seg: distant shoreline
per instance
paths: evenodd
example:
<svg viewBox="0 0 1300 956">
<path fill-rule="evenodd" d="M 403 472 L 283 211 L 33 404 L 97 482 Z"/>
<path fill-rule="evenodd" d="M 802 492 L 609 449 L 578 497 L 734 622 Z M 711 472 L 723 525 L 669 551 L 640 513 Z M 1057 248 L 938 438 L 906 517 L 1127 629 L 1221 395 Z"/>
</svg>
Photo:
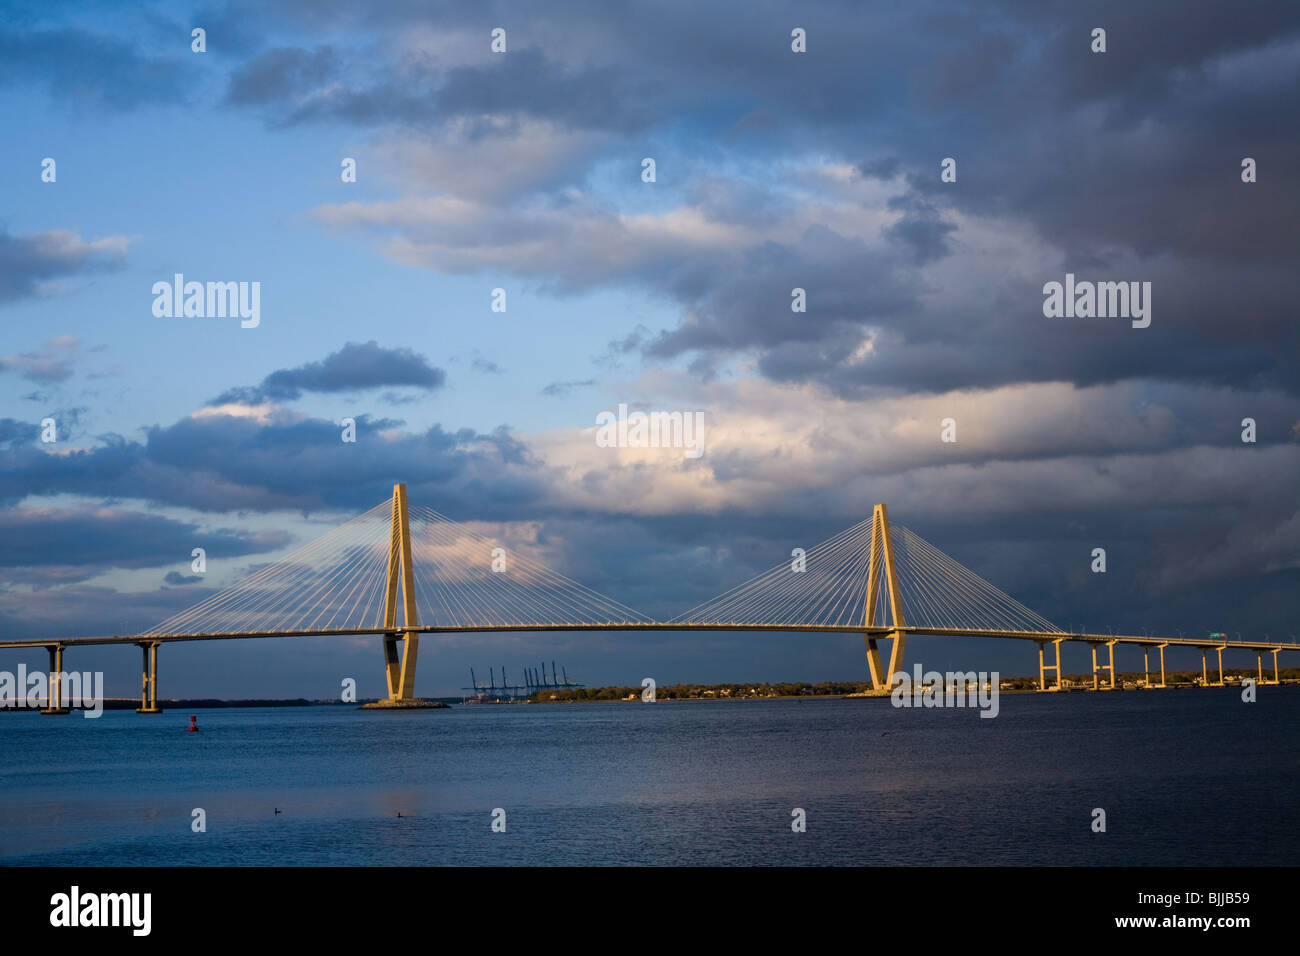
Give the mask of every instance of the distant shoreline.
<svg viewBox="0 0 1300 956">
<path fill-rule="evenodd" d="M 815 684 L 804 682 L 756 683 L 684 684 L 662 685 L 655 689 L 655 702 L 710 700 L 870 699 L 890 696 L 888 691 L 875 691 L 868 682 L 822 682 Z M 526 700 L 530 703 L 637 702 L 641 700 L 642 688 L 627 686 L 607 686 L 596 688 L 562 688 L 537 690 Z M 1037 676 L 999 677 L 998 694 L 1039 693 Z M 1200 671 L 1166 672 L 1165 687 L 1152 689 L 1199 688 Z M 1066 674 L 1061 692 L 1092 692 L 1093 676 L 1089 674 Z M 1141 671 L 1117 673 L 1115 690 L 1144 690 L 1145 678 Z M 1225 668 L 1225 686 L 1238 686 L 1241 679 L 1256 679 L 1254 674 Z M 1300 668 L 1280 669 L 1281 685 L 1300 683 Z M 1107 676 L 1098 674 L 1099 689 L 1109 690 Z M 508 699 L 479 701 L 475 703 L 510 703 Z M 1158 671 L 1151 677 L 1158 679 Z"/>
<path fill-rule="evenodd" d="M 888 692 L 873 692 L 867 682 L 825 682 L 818 684 L 794 682 L 746 684 L 677 684 L 657 688 L 655 702 L 868 699 L 888 698 Z M 162 710 L 185 710 L 335 706 L 356 709 L 365 704 L 381 702 L 383 698 L 362 698 L 347 702 L 336 699 L 287 698 L 283 699 L 239 699 L 192 698 L 157 701 Z M 575 690 L 537 691 L 529 698 L 521 698 L 518 703 L 550 704 L 641 701 L 641 687 L 608 686 Z M 1012 677 L 1001 679 L 1000 694 L 1038 693 L 1036 677 Z M 1167 672 L 1165 689 L 1199 689 L 1200 671 Z M 509 699 L 469 700 L 463 697 L 429 697 L 424 700 L 453 706 L 515 703 Z M 1092 692 L 1090 674 L 1066 675 L 1067 685 L 1062 692 Z M 139 698 L 106 698 L 103 703 L 104 710 L 134 710 L 140 706 Z M 1117 674 L 1117 690 L 1141 690 L 1142 672 Z M 1300 668 L 1282 668 L 1279 675 L 1283 686 L 1300 683 Z M 1237 687 L 1241 678 L 1255 679 L 1255 674 L 1227 674 L 1225 687 Z M 19 712 L 32 708 L 2 707 L 0 713 Z M 1098 675 L 1102 690 L 1108 690 L 1106 676 Z"/>
</svg>

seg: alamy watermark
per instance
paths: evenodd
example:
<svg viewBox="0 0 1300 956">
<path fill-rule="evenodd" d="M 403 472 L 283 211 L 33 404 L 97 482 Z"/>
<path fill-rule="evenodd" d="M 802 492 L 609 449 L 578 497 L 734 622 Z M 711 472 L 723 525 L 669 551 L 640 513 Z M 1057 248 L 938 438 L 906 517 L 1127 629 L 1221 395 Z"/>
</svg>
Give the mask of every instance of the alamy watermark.
<svg viewBox="0 0 1300 956">
<path fill-rule="evenodd" d="M 919 663 L 914 666 L 913 676 L 904 671 L 897 671 L 892 678 L 891 703 L 896 707 L 979 707 L 981 718 L 997 718 L 999 711 L 1000 672 L 923 672 Z"/>
<path fill-rule="evenodd" d="M 241 328 L 256 328 L 260 323 L 260 281 L 201 282 L 193 281 L 186 282 L 183 273 L 176 273 L 172 282 L 158 281 L 153 284 L 152 293 L 155 297 L 152 309 L 154 317 L 207 317 L 212 318 L 241 317 Z"/>
<path fill-rule="evenodd" d="M 1043 285 L 1044 304 L 1042 308 L 1044 316 L 1051 318 L 1129 318 L 1133 328 L 1147 328 L 1151 322 L 1151 282 L 1076 281 L 1073 273 L 1066 273 L 1065 283 L 1050 281 Z"/>
<path fill-rule="evenodd" d="M 72 885 L 68 893 L 56 893 L 51 898 L 50 926 L 58 928 L 97 927 L 116 927 L 129 928 L 136 937 L 149 936 L 151 931 L 151 892 L 105 893 L 82 892 L 79 886 Z"/>
<path fill-rule="evenodd" d="M 609 410 L 597 414 L 595 422 L 597 429 L 595 439 L 597 447 L 644 448 L 683 448 L 685 458 L 696 459 L 704 454 L 704 415 L 703 411 L 671 412 L 629 412 L 626 403 L 619 403 L 617 415 Z"/>
<path fill-rule="evenodd" d="M 58 687 L 61 706 L 82 709 L 85 718 L 99 718 L 103 711 L 103 672 L 67 672 L 49 673 L 39 670 L 28 672 L 25 664 L 20 663 L 17 672 L 0 671 L 0 707 L 41 709 L 49 702 L 51 687 Z"/>
</svg>

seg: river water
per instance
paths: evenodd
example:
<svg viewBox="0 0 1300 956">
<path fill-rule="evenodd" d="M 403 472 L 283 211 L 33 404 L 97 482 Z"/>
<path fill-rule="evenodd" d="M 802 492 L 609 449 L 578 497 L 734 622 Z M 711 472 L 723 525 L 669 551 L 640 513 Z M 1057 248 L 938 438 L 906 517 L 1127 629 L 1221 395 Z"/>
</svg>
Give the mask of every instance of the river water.
<svg viewBox="0 0 1300 956">
<path fill-rule="evenodd" d="M 1223 865 L 1300 863 L 1300 687 L 1262 687 L 1256 703 L 1244 703 L 1237 688 L 1049 695 L 1003 694 L 995 720 L 968 709 L 895 709 L 885 700 L 794 700 L 494 705 L 407 712 L 358 711 L 344 706 L 197 710 L 199 733 L 187 733 L 189 710 L 150 716 L 111 710 L 98 719 L 19 712 L 0 715 L 0 863 L 81 865 L 352 864 L 1008 864 Z M 804 810 L 805 832 L 792 831 L 795 809 Z M 491 829 L 495 809 L 504 811 L 504 833 Z M 1105 811 L 1105 832 L 1094 832 L 1095 808 Z M 194 832 L 195 809 L 202 809 L 207 831 Z"/>
</svg>

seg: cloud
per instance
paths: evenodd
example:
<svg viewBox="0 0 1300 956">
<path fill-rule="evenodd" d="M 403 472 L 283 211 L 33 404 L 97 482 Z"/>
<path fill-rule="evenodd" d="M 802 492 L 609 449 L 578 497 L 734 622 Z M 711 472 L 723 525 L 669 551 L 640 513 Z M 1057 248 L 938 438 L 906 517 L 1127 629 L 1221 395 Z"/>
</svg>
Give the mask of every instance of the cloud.
<svg viewBox="0 0 1300 956">
<path fill-rule="evenodd" d="M 577 389 L 591 386 L 595 384 L 595 379 L 584 379 L 586 380 L 560 381 L 550 383 L 542 388 L 542 394 L 547 397 L 566 398 Z"/>
<path fill-rule="evenodd" d="M 54 230 L 23 236 L 14 236 L 0 228 L 0 304 L 58 291 L 57 279 L 118 268 L 123 264 L 129 243 L 125 236 L 111 236 L 84 243 L 76 232 L 65 230 Z"/>
<path fill-rule="evenodd" d="M 945 0 L 872 10 L 830 0 L 806 6 L 810 53 L 796 56 L 770 34 L 776 5 L 688 9 L 696 28 L 684 36 L 667 28 L 672 12 L 582 7 L 560 22 L 533 11 L 513 20 L 508 54 L 492 54 L 477 18 L 445 10 L 435 31 L 416 7 L 375 12 L 352 2 L 242 10 L 252 36 L 277 36 L 277 44 L 248 54 L 236 43 L 226 96 L 230 106 L 260 110 L 278 127 L 309 121 L 361 125 L 374 130 L 373 155 L 406 195 L 385 201 L 320 207 L 315 215 L 331 228 L 376 236 L 382 253 L 403 264 L 453 274 L 504 272 L 536 280 L 544 291 L 567 295 L 605 287 L 642 289 L 675 305 L 678 319 L 643 341 L 648 360 L 684 359 L 705 378 L 734 356 L 754 356 L 758 372 L 776 381 L 815 381 L 850 392 L 877 383 L 918 391 L 1066 378 L 1084 384 L 1135 377 L 1297 388 L 1280 358 L 1300 345 L 1293 315 L 1300 185 L 1278 172 L 1300 164 L 1289 93 L 1300 79 L 1300 11 L 1282 4 L 1242 11 L 1216 0 L 1196 3 L 1194 18 L 1165 5 L 1000 4 L 995 14 L 976 14 Z M 1121 346 L 1104 330 L 1051 327 L 1034 316 L 1043 283 L 1066 272 L 1152 280 L 1158 290 L 1161 330 Z M 137 81 L 151 72 L 134 39 L 93 36 L 80 29 L 6 32 L 18 81 L 49 75 L 32 50 L 57 52 L 54 63 L 94 64 L 110 48 Z M 629 204 L 617 181 L 647 152 L 659 156 L 663 174 L 646 206 Z M 4 270 L 0 243 L 0 300 L 39 292 L 40 268 Z M 819 305 L 793 326 L 774 298 L 803 286 Z M 1096 19 L 1110 19 L 1111 50 L 1092 55 L 1087 42 Z M 807 175 L 816 166 L 860 171 L 857 185 Z M 1260 161 L 1260 182 L 1242 185 L 1237 172 L 1244 154 Z M 940 183 L 937 162 L 948 155 L 958 160 L 958 182 Z"/>
<path fill-rule="evenodd" d="M 12 370 L 18 371 L 25 379 L 45 383 L 53 383 L 67 380 L 73 373 L 73 360 L 80 344 L 74 336 L 62 335 L 49 340 L 38 351 L 8 356 L 0 355 L 0 373 Z"/>
<path fill-rule="evenodd" d="M 161 568 L 168 565 L 189 567 L 192 548 L 204 548 L 213 560 L 270 552 L 284 547 L 291 540 L 285 532 L 274 530 L 248 532 L 224 529 L 206 530 L 193 523 L 119 508 L 77 506 L 69 507 L 11 507 L 0 512 L 0 581 L 38 587 L 96 578 L 113 569 Z"/>
<path fill-rule="evenodd" d="M 504 374 L 504 371 L 496 362 L 489 360 L 476 353 L 471 362 L 471 367 L 475 370 L 487 374 L 492 374 L 497 375 Z"/>
<path fill-rule="evenodd" d="M 879 384 L 918 392 L 1066 379 L 1083 385 L 1134 378 L 1300 389 L 1283 357 L 1300 347 L 1294 313 L 1300 184 L 1286 174 L 1240 183 L 1243 155 L 1280 171 L 1300 164 L 1290 91 L 1300 82 L 1300 10 L 1274 5 L 1239 16 L 1228 3 L 1198 2 L 1194 19 L 1166 5 L 1107 3 L 1086 12 L 1061 4 L 1001 4 L 995 16 L 936 1 L 870 11 L 831 1 L 806 8 L 811 52 L 798 57 L 768 35 L 774 7 L 692 11 L 697 28 L 650 57 L 645 44 L 664 33 L 658 12 L 582 10 L 540 59 L 531 49 L 452 67 L 425 51 L 427 36 L 388 48 L 393 75 L 418 63 L 431 90 L 473 76 L 455 121 L 429 136 L 400 128 L 381 135 L 381 153 L 420 156 L 397 165 L 409 195 L 377 202 L 322 206 L 314 212 L 326 227 L 374 238 L 381 253 L 399 263 L 453 275 L 506 271 L 561 296 L 605 288 L 644 290 L 676 307 L 677 321 L 643 338 L 638 354 L 651 362 L 682 358 L 704 378 L 735 356 L 755 357 L 757 372 L 776 381 L 818 382 L 848 393 Z M 1154 283 L 1158 328 L 1121 337 L 1116 325 L 1049 323 L 1041 317 L 1042 284 L 1066 273 Z M 551 81 L 580 71 L 616 71 L 600 93 L 637 112 L 636 152 L 602 101 L 575 116 Z M 662 176 L 642 205 L 618 188 L 613 162 L 628 170 L 646 153 L 659 156 Z M 797 285 L 816 303 L 797 324 L 780 305 Z M 1089 52 L 1091 27 L 1109 16 L 1112 44 L 1104 56 Z M 527 28 L 530 44 L 557 29 L 535 17 Z M 417 25 L 396 10 L 384 22 L 394 33 Z M 939 162 L 956 158 L 958 181 L 940 182 Z M 359 11 L 342 3 L 333 16 L 346 23 Z M 453 14 L 445 28 L 457 34 L 466 24 Z M 536 144 L 537 169 L 520 168 Z"/>
<path fill-rule="evenodd" d="M 290 100 L 301 102 L 332 80 L 339 66 L 337 55 L 331 47 L 326 46 L 313 50 L 291 47 L 282 47 L 263 51 L 239 67 L 232 73 L 227 94 L 228 102 L 240 106 L 259 105 L 279 100 Z"/>
<path fill-rule="evenodd" d="M 613 148 L 616 141 L 611 135 L 589 130 L 573 130 L 547 120 L 491 114 L 449 118 L 417 130 L 396 130 L 379 137 L 374 147 L 377 158 L 394 181 L 403 189 L 427 190 L 491 202 L 524 197 L 534 193 L 582 183 L 594 154 Z"/>
<path fill-rule="evenodd" d="M 674 327 L 628 341 L 647 359 L 755 354 L 759 372 L 777 381 L 817 381 L 849 392 L 878 384 L 926 392 L 961 386 L 988 387 L 1009 382 L 1071 380 L 1084 384 L 1135 377 L 1300 388 L 1280 357 L 1300 341 L 1292 313 L 1298 284 L 1288 264 L 1196 258 L 1193 262 L 1116 250 L 1076 257 L 1044 240 L 1036 228 L 1013 219 L 963 215 L 945 199 L 901 178 L 887 181 L 853 175 L 853 168 L 811 166 L 788 172 L 785 181 L 758 191 L 771 202 L 748 201 L 741 208 L 773 207 L 783 212 L 759 218 L 718 200 L 645 213 L 619 213 L 591 196 L 575 196 L 501 205 L 444 197 L 324 206 L 315 213 L 328 227 L 377 235 L 382 252 L 400 263 L 454 275 L 504 269 L 562 295 L 631 285 L 678 303 L 684 318 Z M 1153 283 L 1153 328 L 1135 331 L 1119 320 L 1049 320 L 1042 317 L 1042 285 L 1069 272 L 1085 278 Z M 1247 288 L 1252 306 L 1248 320 L 1226 322 Z M 791 290 L 806 289 L 807 313 L 790 313 Z"/>
<path fill-rule="evenodd" d="M 397 386 L 413 387 L 425 391 L 435 391 L 444 385 L 446 377 L 442 369 L 429 365 L 427 359 L 408 348 L 384 348 L 372 340 L 365 343 L 348 343 L 322 360 L 307 363 L 291 369 L 280 369 L 266 376 L 259 386 L 233 389 L 214 400 L 216 405 L 231 403 L 257 404 L 272 401 L 292 401 L 300 398 L 303 392 L 338 393 Z"/>
<path fill-rule="evenodd" d="M 164 583 L 175 586 L 182 586 L 202 582 L 204 578 L 198 575 L 183 575 L 175 571 L 170 571 L 164 577 Z"/>
<path fill-rule="evenodd" d="M 204 512 L 299 510 L 303 512 L 335 511 L 357 513 L 390 496 L 393 484 L 403 480 L 449 508 L 471 512 L 480 498 L 497 502 L 510 510 L 525 509 L 539 494 L 541 477 L 527 447 L 503 430 L 485 434 L 466 429 L 449 432 L 436 425 L 421 434 L 401 431 L 395 421 L 356 415 L 357 443 L 341 443 L 335 421 L 279 412 L 263 415 L 242 414 L 248 406 L 234 405 L 228 411 L 210 408 L 167 426 L 149 427 L 143 443 L 108 434 L 93 447 L 63 450 L 59 455 L 28 443 L 0 449 L 0 500 L 14 502 L 33 494 L 69 493 L 177 505 Z"/>
<path fill-rule="evenodd" d="M 25 30 L 10 26 L 0 28 L 0 61 L 6 65 L 0 73 L 0 85 L 35 85 L 43 87 L 51 102 L 67 107 L 81 107 L 98 110 L 127 111 L 148 105 L 184 102 L 194 87 L 194 73 L 184 65 L 184 57 L 190 56 L 188 35 L 178 42 L 176 54 L 150 54 L 139 49 L 136 40 L 87 31 L 79 27 Z"/>
<path fill-rule="evenodd" d="M 32 443 L 38 439 L 40 432 L 40 427 L 34 422 L 21 421 L 6 417 L 0 419 L 0 447 Z"/>
<path fill-rule="evenodd" d="M 535 46 L 512 49 L 507 56 L 488 56 L 484 42 L 485 62 L 454 65 L 441 70 L 423 58 L 387 58 L 373 47 L 339 50 L 326 44 L 315 48 L 279 47 L 262 52 L 232 72 L 226 98 L 231 105 L 256 107 L 269 115 L 276 126 L 328 121 L 370 125 L 393 123 L 426 126 L 467 117 L 512 117 L 571 128 L 627 131 L 644 127 L 655 115 L 628 82 L 628 74 L 612 65 L 565 64 L 551 59 Z"/>
<path fill-rule="evenodd" d="M 1116 627 L 1156 626 L 1208 594 L 1273 594 L 1266 606 L 1234 605 L 1236 628 L 1275 626 L 1264 619 L 1296 599 L 1274 593 L 1300 566 L 1294 535 L 1300 450 L 1290 431 L 1300 408 L 1287 394 L 1134 382 L 1085 388 L 1053 383 L 864 400 L 841 397 L 815 385 L 776 384 L 752 377 L 703 383 L 660 371 L 637 381 L 625 400 L 641 408 L 703 410 L 705 455 L 686 460 L 679 449 L 599 448 L 589 427 L 522 435 L 432 428 L 423 433 L 361 416 L 356 446 L 339 443 L 336 424 L 297 413 L 228 414 L 213 409 L 149 431 L 143 444 L 119 439 L 56 456 L 33 444 L 0 450 L 0 493 L 11 500 L 30 494 L 97 495 L 219 513 L 297 511 L 351 516 L 385 499 L 395 481 L 406 481 L 410 498 L 509 542 L 587 584 L 650 613 L 673 614 L 864 518 L 877 500 L 889 503 L 892 516 L 1047 616 L 1067 624 L 1097 605 L 1099 581 L 1076 574 L 1095 545 L 1106 546 L 1113 568 L 1103 600 Z M 104 618 L 78 584 L 111 563 L 155 568 L 173 560 L 184 577 L 190 547 L 201 538 L 192 526 L 136 526 L 123 518 L 90 525 L 11 508 L 9 576 L 31 586 L 68 588 L 90 623 Z M 12 594 L 0 609 L 30 627 L 52 628 L 63 616 L 42 623 L 32 602 Z M 1257 446 L 1239 441 L 1243 407 L 1260 423 Z M 123 609 L 160 606 L 144 592 L 123 597 Z M 957 443 L 940 441 L 942 418 L 957 419 Z M 1206 548 L 1232 555 L 1228 562 L 1210 560 Z M 54 523 L 54 539 L 35 530 Z"/>
</svg>

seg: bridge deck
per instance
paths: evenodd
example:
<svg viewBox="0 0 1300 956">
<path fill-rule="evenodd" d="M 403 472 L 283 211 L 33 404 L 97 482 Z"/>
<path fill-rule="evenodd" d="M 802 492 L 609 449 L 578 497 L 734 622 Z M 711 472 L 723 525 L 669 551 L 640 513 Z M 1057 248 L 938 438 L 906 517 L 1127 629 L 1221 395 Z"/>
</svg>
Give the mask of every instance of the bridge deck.
<svg viewBox="0 0 1300 956">
<path fill-rule="evenodd" d="M 379 628 L 213 633 L 122 635 L 72 638 L 36 638 L 0 641 L 0 648 L 41 648 L 67 646 L 165 643 L 195 641 L 334 636 L 399 635 L 408 631 L 420 634 L 457 633 L 484 633 L 504 631 L 722 631 L 835 633 L 887 637 L 899 629 L 908 635 L 1001 638 L 1048 642 L 1059 640 L 1103 644 L 1111 642 L 1156 647 L 1161 645 L 1206 648 L 1235 648 L 1262 651 L 1300 650 L 1300 644 L 1274 641 L 1228 641 L 1136 635 L 933 628 L 908 626 L 901 628 L 874 626 L 760 624 L 728 622 L 611 622 L 607 623 L 475 625 L 428 625 L 391 629 Z"/>
</svg>

